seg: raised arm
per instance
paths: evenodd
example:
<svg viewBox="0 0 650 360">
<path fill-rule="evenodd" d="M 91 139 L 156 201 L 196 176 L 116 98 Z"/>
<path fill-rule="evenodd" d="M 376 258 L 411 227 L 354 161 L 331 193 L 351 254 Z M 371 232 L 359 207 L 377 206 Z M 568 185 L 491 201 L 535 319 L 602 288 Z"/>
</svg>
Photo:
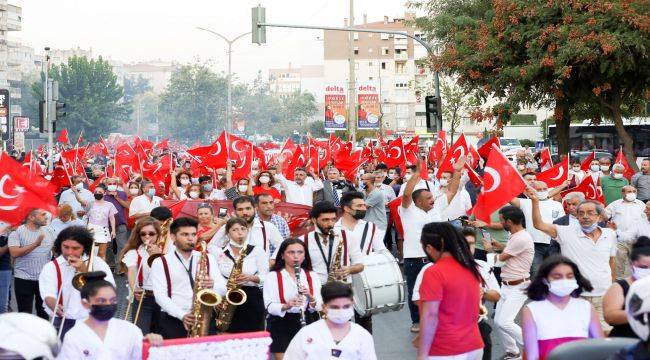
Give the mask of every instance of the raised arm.
<svg viewBox="0 0 650 360">
<path fill-rule="evenodd" d="M 416 185 L 420 180 L 420 168 L 419 164 L 417 164 L 414 172 L 410 178 L 405 185 L 403 194 L 402 198 L 402 202 L 401 206 L 404 208 L 410 207 L 412 200 L 412 194 Z"/>
<path fill-rule="evenodd" d="M 539 200 L 536 194 L 535 190 L 528 188 L 526 192 L 527 197 L 531 199 L 532 205 L 532 215 L 533 225 L 536 229 L 545 233 L 553 238 L 557 238 L 557 226 L 553 224 L 545 223 L 542 218 L 541 213 L 539 209 Z"/>
<path fill-rule="evenodd" d="M 456 195 L 460 187 L 461 173 L 462 170 L 466 161 L 465 156 L 461 156 L 453 165 L 454 173 L 450 182 L 449 183 L 448 188 L 446 192 L 448 203 L 450 203 Z"/>
</svg>

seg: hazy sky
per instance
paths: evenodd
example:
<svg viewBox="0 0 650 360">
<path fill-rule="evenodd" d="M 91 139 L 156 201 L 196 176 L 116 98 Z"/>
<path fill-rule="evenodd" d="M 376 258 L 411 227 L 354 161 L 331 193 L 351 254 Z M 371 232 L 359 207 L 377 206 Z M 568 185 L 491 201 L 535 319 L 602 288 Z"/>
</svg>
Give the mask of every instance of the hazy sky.
<svg viewBox="0 0 650 360">
<path fill-rule="evenodd" d="M 349 15 L 349 0 L 189 0 L 181 1 L 159 0 L 115 0 L 109 1 L 87 0 L 9 0 L 9 2 L 23 7 L 21 32 L 12 33 L 12 38 L 19 40 L 34 48 L 39 54 L 45 46 L 63 49 L 80 47 L 86 49 L 93 47 L 93 54 L 127 62 L 133 62 L 156 59 L 177 61 L 183 63 L 192 62 L 197 58 L 203 61 L 211 61 L 215 71 L 227 71 L 227 46 L 224 41 L 204 31 L 196 30 L 197 26 L 206 27 L 231 38 L 251 30 L 251 8 L 259 3 L 266 8 L 266 22 L 334 26 L 343 26 L 343 19 Z M 322 31 L 293 29 L 267 28 L 267 44 L 260 46 L 251 43 L 250 36 L 239 40 L 233 47 L 233 70 L 244 81 L 252 80 L 260 68 L 267 77 L 267 68 L 286 67 L 290 61 L 294 66 L 322 63 Z M 362 23 L 362 14 L 367 13 L 369 22 L 382 20 L 383 16 L 402 17 L 405 11 L 404 0 L 355 0 L 355 23 Z"/>
</svg>

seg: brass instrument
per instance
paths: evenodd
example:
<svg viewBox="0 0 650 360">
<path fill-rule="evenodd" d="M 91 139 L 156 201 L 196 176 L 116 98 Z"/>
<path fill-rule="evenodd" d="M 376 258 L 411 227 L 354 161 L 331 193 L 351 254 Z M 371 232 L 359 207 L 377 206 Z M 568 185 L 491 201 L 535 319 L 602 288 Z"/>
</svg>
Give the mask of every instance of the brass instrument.
<svg viewBox="0 0 650 360">
<path fill-rule="evenodd" d="M 221 296 L 211 289 L 203 288 L 201 284 L 204 279 L 209 276 L 208 271 L 207 244 L 203 240 L 200 245 L 201 249 L 201 253 L 199 261 L 199 266 L 196 273 L 194 284 L 191 314 L 194 316 L 195 322 L 188 332 L 188 337 L 198 337 L 207 335 L 209 328 L 209 323 L 212 311 L 215 306 L 222 302 Z"/>
<path fill-rule="evenodd" d="M 162 252 L 157 254 L 151 254 L 147 259 L 147 263 L 149 267 L 152 267 L 153 261 L 157 258 L 161 256 L 165 255 L 168 246 L 169 236 L 169 232 L 172 221 L 173 223 L 173 218 L 169 218 L 162 223 L 160 227 L 160 233 L 155 244 L 160 246 Z"/>
<path fill-rule="evenodd" d="M 296 285 L 299 290 L 300 284 L 300 272 L 301 270 L 300 265 L 297 261 L 295 264 L 294 262 L 294 272 L 296 280 Z M 301 327 L 302 327 L 306 326 L 306 322 L 305 311 L 304 306 L 301 306 L 300 311 L 300 323 Z"/>
<path fill-rule="evenodd" d="M 344 242 L 339 240 L 335 253 L 334 257 L 329 270 L 327 281 L 344 281 L 347 279 L 344 279 L 335 273 L 340 271 L 342 267 L 343 259 L 343 250 Z M 333 238 L 329 240 L 333 242 Z M 329 233 L 332 234 L 332 232 Z"/>
<path fill-rule="evenodd" d="M 86 271 L 82 272 L 79 272 L 74 275 L 72 279 L 72 283 L 73 287 L 77 290 L 81 290 L 82 287 L 87 283 L 86 274 L 93 271 L 93 266 L 95 246 L 95 242 L 93 241 L 87 265 L 86 266 Z"/>
<path fill-rule="evenodd" d="M 236 279 L 242 272 L 244 260 L 247 254 L 247 246 L 241 250 L 239 255 L 234 264 L 226 285 L 227 291 L 225 297 L 225 301 L 221 302 L 216 308 L 216 327 L 219 332 L 225 332 L 231 324 L 236 306 L 242 305 L 248 299 L 246 294 L 237 283 Z"/>
</svg>

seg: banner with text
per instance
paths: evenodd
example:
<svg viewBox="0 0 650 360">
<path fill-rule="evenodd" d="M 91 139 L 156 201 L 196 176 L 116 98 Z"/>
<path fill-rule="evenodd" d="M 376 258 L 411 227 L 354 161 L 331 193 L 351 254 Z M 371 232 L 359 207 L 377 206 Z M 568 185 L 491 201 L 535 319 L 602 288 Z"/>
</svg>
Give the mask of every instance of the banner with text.
<svg viewBox="0 0 650 360">
<path fill-rule="evenodd" d="M 380 127 L 379 120 L 381 115 L 380 110 L 379 96 L 378 89 L 375 83 L 372 82 L 368 83 L 362 83 L 357 85 L 357 118 L 358 120 L 357 129 L 379 129 Z"/>
<path fill-rule="evenodd" d="M 324 126 L 325 130 L 342 130 L 346 129 L 346 90 L 342 84 L 330 84 L 325 87 L 324 103 L 325 107 L 324 118 Z"/>
</svg>

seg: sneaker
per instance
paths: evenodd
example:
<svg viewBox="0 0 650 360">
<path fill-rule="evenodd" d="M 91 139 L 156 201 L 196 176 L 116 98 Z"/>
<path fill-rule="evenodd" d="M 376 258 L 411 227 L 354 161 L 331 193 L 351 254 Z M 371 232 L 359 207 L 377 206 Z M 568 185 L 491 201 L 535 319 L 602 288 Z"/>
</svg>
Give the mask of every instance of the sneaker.
<svg viewBox="0 0 650 360">
<path fill-rule="evenodd" d="M 504 360 L 517 360 L 521 359 L 521 354 L 519 353 L 507 353 L 501 358 Z"/>
<path fill-rule="evenodd" d="M 410 328 L 410 332 L 414 333 L 418 333 L 420 330 L 419 323 L 414 323 Z"/>
</svg>

